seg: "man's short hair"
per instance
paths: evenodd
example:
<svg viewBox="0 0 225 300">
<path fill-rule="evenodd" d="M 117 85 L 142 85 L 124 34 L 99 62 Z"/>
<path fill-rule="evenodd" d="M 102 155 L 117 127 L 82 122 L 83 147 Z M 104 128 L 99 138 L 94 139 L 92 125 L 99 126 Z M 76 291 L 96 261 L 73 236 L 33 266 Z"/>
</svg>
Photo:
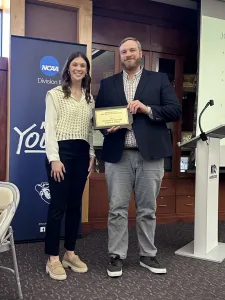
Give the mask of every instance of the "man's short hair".
<svg viewBox="0 0 225 300">
<path fill-rule="evenodd" d="M 138 47 L 140 51 L 142 50 L 141 43 L 134 37 L 127 37 L 121 41 L 119 45 L 119 47 L 124 43 L 127 41 L 132 40 L 136 42 Z"/>
</svg>

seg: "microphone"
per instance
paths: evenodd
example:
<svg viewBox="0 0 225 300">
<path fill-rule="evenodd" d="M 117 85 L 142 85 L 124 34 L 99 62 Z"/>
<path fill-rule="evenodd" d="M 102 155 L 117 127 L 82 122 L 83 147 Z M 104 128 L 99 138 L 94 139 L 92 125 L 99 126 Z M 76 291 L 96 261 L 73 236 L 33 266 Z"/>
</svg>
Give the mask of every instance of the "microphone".
<svg viewBox="0 0 225 300">
<path fill-rule="evenodd" d="M 207 108 L 209 106 L 213 106 L 214 104 L 214 100 L 209 100 L 208 102 L 203 109 L 200 114 L 199 119 L 199 127 L 201 132 L 200 137 L 202 140 L 203 141 L 207 141 L 208 139 L 206 135 L 201 126 L 201 118 L 204 112 Z"/>
</svg>

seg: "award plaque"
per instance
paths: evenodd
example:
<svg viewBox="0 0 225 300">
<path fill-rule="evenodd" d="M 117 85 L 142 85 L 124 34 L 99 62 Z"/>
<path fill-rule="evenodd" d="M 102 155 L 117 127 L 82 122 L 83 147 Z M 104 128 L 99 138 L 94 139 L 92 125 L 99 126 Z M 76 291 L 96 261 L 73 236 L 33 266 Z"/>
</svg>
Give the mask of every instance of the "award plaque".
<svg viewBox="0 0 225 300">
<path fill-rule="evenodd" d="M 108 129 L 114 126 L 119 126 L 123 128 L 131 129 L 131 126 L 133 122 L 133 117 L 129 110 L 126 106 L 119 106 L 115 107 L 96 108 L 93 112 L 94 126 L 95 129 Z"/>
</svg>

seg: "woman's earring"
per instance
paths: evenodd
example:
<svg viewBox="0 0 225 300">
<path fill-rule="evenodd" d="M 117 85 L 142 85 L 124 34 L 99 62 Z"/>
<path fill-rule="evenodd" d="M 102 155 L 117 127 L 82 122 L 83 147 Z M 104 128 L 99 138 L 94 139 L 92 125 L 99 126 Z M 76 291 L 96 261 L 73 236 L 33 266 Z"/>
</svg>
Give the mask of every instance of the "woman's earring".
<svg viewBox="0 0 225 300">
<path fill-rule="evenodd" d="M 70 74 L 70 71 L 68 69 L 68 74 Z"/>
</svg>

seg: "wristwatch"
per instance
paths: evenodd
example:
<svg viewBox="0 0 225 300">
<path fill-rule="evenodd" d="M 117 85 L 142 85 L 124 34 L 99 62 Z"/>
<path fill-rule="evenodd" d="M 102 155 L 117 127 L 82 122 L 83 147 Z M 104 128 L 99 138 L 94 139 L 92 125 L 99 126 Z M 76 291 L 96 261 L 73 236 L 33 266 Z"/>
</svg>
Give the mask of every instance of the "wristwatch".
<svg viewBox="0 0 225 300">
<path fill-rule="evenodd" d="M 153 115 L 152 110 L 150 106 L 147 106 L 147 115 L 151 118 L 153 118 Z"/>
</svg>

